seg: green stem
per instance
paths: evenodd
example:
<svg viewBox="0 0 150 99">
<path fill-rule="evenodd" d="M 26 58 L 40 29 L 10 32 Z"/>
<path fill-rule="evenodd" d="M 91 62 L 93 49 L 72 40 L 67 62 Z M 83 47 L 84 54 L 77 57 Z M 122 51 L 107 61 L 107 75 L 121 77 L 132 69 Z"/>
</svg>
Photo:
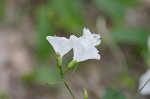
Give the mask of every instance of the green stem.
<svg viewBox="0 0 150 99">
<path fill-rule="evenodd" d="M 59 67 L 59 72 L 61 77 L 63 80 L 63 82 L 65 86 L 68 90 L 73 98 L 74 99 L 76 99 L 71 90 L 69 87 L 69 86 L 66 81 L 64 77 L 64 75 L 65 73 L 66 72 L 69 70 L 65 70 L 65 71 L 64 73 L 62 69 L 62 58 L 60 54 L 57 54 L 57 58 L 56 58 L 58 69 Z M 76 64 L 76 61 L 73 61 L 69 64 L 71 64 L 71 67 L 70 68 L 66 68 L 69 69 L 75 64 Z"/>
<path fill-rule="evenodd" d="M 59 67 L 60 73 L 60 75 L 63 80 L 65 86 L 68 90 L 73 98 L 74 99 L 76 99 L 69 86 L 64 78 L 64 74 L 62 68 L 63 67 Z"/>
<path fill-rule="evenodd" d="M 66 68 L 63 73 L 63 75 L 69 70 L 71 69 L 67 68 Z"/>
<path fill-rule="evenodd" d="M 64 78 L 63 74 L 62 69 L 63 68 L 59 67 L 59 70 L 61 78 Z"/>
<path fill-rule="evenodd" d="M 65 80 L 64 83 L 66 87 L 70 93 L 73 98 L 74 99 L 76 99 L 71 90 L 69 87 L 69 86 Z"/>
</svg>

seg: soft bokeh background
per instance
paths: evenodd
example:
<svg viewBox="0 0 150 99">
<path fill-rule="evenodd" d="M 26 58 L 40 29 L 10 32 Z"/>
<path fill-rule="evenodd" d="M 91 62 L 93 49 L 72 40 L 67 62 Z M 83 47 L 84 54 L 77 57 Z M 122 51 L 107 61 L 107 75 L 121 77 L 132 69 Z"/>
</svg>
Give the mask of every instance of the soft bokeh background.
<svg viewBox="0 0 150 99">
<path fill-rule="evenodd" d="M 150 30 L 150 0 L 0 0 L 0 99 L 72 99 L 69 93 L 62 83 L 56 84 L 48 84 L 46 83 L 61 82 L 58 72 L 56 64 L 54 51 L 51 45 L 46 41 L 45 37 L 48 35 L 55 35 L 68 37 L 73 34 L 81 37 L 83 28 L 86 27 L 90 29 L 94 33 L 99 33 L 101 36 L 102 43 L 97 47 L 101 55 L 101 61 L 94 60 L 90 60 L 80 63 L 79 64 L 77 70 L 72 74 L 70 71 L 66 76 L 70 83 L 71 88 L 78 99 L 83 99 L 83 89 L 86 88 L 89 94 L 89 99 L 132 99 L 138 92 L 138 81 L 140 76 L 148 69 L 150 65 L 148 48 L 147 47 L 147 41 Z M 72 58 L 72 50 L 63 60 L 64 64 L 68 64 Z M 138 99 L 149 99 L 147 96 L 139 96 Z"/>
</svg>

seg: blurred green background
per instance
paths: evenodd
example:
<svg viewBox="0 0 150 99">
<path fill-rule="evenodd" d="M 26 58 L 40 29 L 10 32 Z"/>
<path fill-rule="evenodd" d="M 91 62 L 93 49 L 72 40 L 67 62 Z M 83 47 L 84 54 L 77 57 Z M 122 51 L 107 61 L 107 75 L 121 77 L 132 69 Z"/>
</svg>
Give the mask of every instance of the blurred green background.
<svg viewBox="0 0 150 99">
<path fill-rule="evenodd" d="M 62 83 L 58 84 L 48 84 L 46 83 L 61 82 L 58 72 L 55 59 L 55 53 L 52 47 L 46 39 L 46 36 L 51 35 L 63 36 L 69 38 L 70 35 L 74 35 L 81 36 L 83 28 L 86 27 L 90 29 L 94 33 L 100 33 L 102 42 L 98 48 L 101 55 L 101 61 L 91 60 L 80 63 L 76 71 L 73 76 L 69 76 L 71 72 L 65 77 L 70 81 L 72 88 L 79 99 L 83 99 L 82 94 L 85 85 L 89 93 L 89 99 L 132 99 L 138 93 L 138 81 L 140 76 L 149 66 L 149 52 L 147 46 L 147 41 L 149 36 L 150 20 L 150 0 L 0 0 L 0 37 L 5 38 L 0 41 L 1 54 L 8 49 L 11 49 L 10 53 L 16 52 L 17 54 L 11 54 L 17 56 L 10 56 L 6 54 L 7 57 L 3 57 L 4 55 L 0 54 L 0 60 L 8 64 L 0 64 L 1 68 L 0 71 L 6 71 L 11 73 L 4 73 L 0 78 L 0 99 L 72 99 Z M 72 52 L 71 52 L 63 59 L 65 65 L 72 59 Z M 140 95 L 138 99 L 144 99 Z M 3 50 L 3 45 L 7 48 Z M 14 60 L 15 59 L 17 60 L 15 65 Z M 7 85 L 7 81 L 11 81 Z M 20 65 L 26 66 L 24 68 Z M 27 67 L 30 68 L 28 71 Z M 17 53 L 19 49 L 19 54 Z"/>
</svg>

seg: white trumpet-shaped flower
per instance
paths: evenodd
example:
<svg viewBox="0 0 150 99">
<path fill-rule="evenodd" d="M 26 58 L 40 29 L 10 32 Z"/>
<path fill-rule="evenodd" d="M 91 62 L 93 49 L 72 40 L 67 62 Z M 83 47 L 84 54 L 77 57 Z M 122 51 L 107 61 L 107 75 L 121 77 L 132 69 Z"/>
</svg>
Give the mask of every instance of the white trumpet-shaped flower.
<svg viewBox="0 0 150 99">
<path fill-rule="evenodd" d="M 142 95 L 150 95 L 150 80 L 149 82 L 150 76 L 150 69 L 148 70 L 147 71 L 147 72 L 143 74 L 140 78 L 139 83 L 139 91 L 143 86 L 143 88 L 140 93 Z M 145 84 L 146 84 L 146 85 L 145 86 Z"/>
<path fill-rule="evenodd" d="M 71 38 L 69 39 L 68 39 L 64 37 L 48 36 L 46 38 L 53 47 L 56 53 L 61 55 L 62 57 L 67 53 L 73 48 L 74 55 L 73 60 L 77 62 L 85 61 L 86 60 L 91 59 L 95 59 L 99 60 L 100 58 L 99 51 L 94 47 L 100 44 L 101 43 L 100 36 L 99 34 L 91 34 L 90 30 L 86 28 L 84 28 L 83 31 L 83 36 L 79 37 L 79 38 L 73 35 L 69 37 Z"/>
<path fill-rule="evenodd" d="M 101 41 L 100 40 L 100 35 L 96 34 L 91 34 L 91 33 L 88 29 L 84 28 L 83 31 L 83 36 L 79 37 L 79 38 L 73 35 L 71 36 L 70 37 L 71 40 L 73 45 L 73 49 L 74 55 L 73 60 L 79 62 L 84 61 L 90 59 L 95 59 L 99 60 L 100 58 L 99 51 L 94 47 L 98 45 L 99 45 Z"/>
<path fill-rule="evenodd" d="M 48 36 L 46 38 L 53 47 L 56 53 L 61 55 L 61 57 L 62 57 L 72 49 L 72 45 L 69 39 L 68 39 L 64 37 Z"/>
</svg>

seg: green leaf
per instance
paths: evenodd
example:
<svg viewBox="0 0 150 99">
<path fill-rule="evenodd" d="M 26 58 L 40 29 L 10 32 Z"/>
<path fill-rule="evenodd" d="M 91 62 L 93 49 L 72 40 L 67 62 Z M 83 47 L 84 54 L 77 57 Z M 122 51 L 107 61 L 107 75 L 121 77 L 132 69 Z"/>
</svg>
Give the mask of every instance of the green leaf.
<svg viewBox="0 0 150 99">
<path fill-rule="evenodd" d="M 37 24 L 36 23 L 37 35 L 37 53 L 39 58 L 44 60 L 48 58 L 50 55 L 52 51 L 52 47 L 51 46 L 46 39 L 46 36 L 50 35 L 53 36 L 55 32 L 54 31 L 53 26 L 48 17 L 49 16 L 48 14 L 48 10 L 47 8 L 43 6 L 44 7 L 37 8 L 36 18 Z"/>
<path fill-rule="evenodd" d="M 34 82 L 42 83 L 43 84 L 55 82 L 60 81 L 61 78 L 60 78 L 59 74 L 56 69 L 45 66 L 41 66 L 37 68 L 36 67 L 33 77 Z"/>
<path fill-rule="evenodd" d="M 122 43 L 132 44 L 142 46 L 146 46 L 147 44 L 147 38 L 149 34 L 147 31 L 141 28 L 131 28 L 121 27 L 117 27 L 115 30 L 114 28 L 112 34 L 114 38 L 115 38 L 117 42 Z"/>
<path fill-rule="evenodd" d="M 84 20 L 82 12 L 82 4 L 81 0 L 66 0 L 65 2 L 62 0 L 52 0 L 50 1 L 49 1 L 51 8 L 52 8 L 56 15 L 55 14 L 56 19 L 55 17 L 56 22 L 55 23 L 56 27 L 60 27 L 66 29 L 70 31 L 73 30 L 75 32 L 77 32 L 79 28 L 80 29 L 82 26 L 83 28 Z"/>
<path fill-rule="evenodd" d="M 61 79 L 58 72 L 57 73 L 57 69 L 55 68 L 50 67 L 46 66 L 40 66 L 36 67 L 34 71 L 30 74 L 23 75 L 22 77 L 22 81 L 27 84 L 34 83 L 46 84 L 49 83 L 47 84 L 51 83 L 55 83 L 61 81 Z"/>
<path fill-rule="evenodd" d="M 135 76 L 133 79 L 131 76 L 124 74 L 122 75 L 120 75 L 119 83 L 124 86 L 127 86 L 132 89 L 135 89 L 136 87 Z"/>
<path fill-rule="evenodd" d="M 3 92 L 0 92 L 0 99 L 9 99 L 8 94 Z"/>
<path fill-rule="evenodd" d="M 135 0 L 93 0 L 94 3 L 99 9 L 105 11 L 103 12 L 110 16 L 111 17 L 115 19 L 122 19 L 124 15 L 124 13 L 127 7 L 132 6 L 137 4 L 137 1 Z"/>
<path fill-rule="evenodd" d="M 103 99 L 126 99 L 125 95 L 121 92 L 115 89 L 111 88 L 106 88 L 104 94 Z"/>
<path fill-rule="evenodd" d="M 29 84 L 33 82 L 34 81 L 33 77 L 34 79 L 33 74 L 34 73 L 30 73 L 28 74 L 24 74 L 21 78 L 22 82 L 26 84 Z"/>
<path fill-rule="evenodd" d="M 1 22 L 4 16 L 4 11 L 6 0 L 0 0 L 0 22 Z"/>
</svg>

